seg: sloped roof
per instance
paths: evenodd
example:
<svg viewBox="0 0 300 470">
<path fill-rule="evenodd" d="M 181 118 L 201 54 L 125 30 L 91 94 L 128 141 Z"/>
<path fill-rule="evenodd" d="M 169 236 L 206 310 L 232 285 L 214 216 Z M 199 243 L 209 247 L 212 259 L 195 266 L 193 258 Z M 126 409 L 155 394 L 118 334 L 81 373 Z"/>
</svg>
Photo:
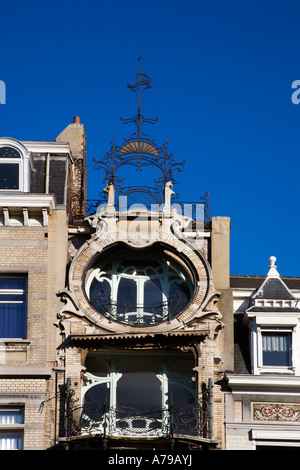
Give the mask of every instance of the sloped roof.
<svg viewBox="0 0 300 470">
<path fill-rule="evenodd" d="M 288 288 L 281 278 L 267 277 L 261 286 L 255 294 L 254 293 L 253 299 L 260 299 L 281 300 L 296 300 L 294 296 Z"/>
<path fill-rule="evenodd" d="M 297 300 L 289 288 L 280 276 L 275 265 L 276 257 L 270 257 L 270 261 L 269 272 L 258 289 L 251 298 L 251 305 L 247 312 L 274 312 L 278 313 L 295 312 L 300 312 L 300 310 L 297 306 Z M 274 305 L 269 305 L 264 303 L 257 304 L 256 300 L 268 300 L 275 301 Z M 280 304 L 282 300 L 284 303 Z"/>
<path fill-rule="evenodd" d="M 234 289 L 258 289 L 262 284 L 266 277 L 265 276 L 251 275 L 230 275 L 230 287 Z M 281 278 L 285 285 L 290 289 L 300 290 L 300 277 L 290 277 L 282 276 Z"/>
</svg>

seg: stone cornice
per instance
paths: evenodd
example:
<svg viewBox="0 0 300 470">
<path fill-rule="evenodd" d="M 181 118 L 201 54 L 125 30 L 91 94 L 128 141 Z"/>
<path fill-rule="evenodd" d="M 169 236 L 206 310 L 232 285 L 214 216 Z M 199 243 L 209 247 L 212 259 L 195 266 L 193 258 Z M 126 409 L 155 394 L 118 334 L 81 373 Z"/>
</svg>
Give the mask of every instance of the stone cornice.
<svg viewBox="0 0 300 470">
<path fill-rule="evenodd" d="M 279 393 L 286 393 L 291 392 L 296 393 L 300 393 L 300 377 L 296 376 L 268 374 L 269 375 L 240 375 L 230 374 L 226 373 L 225 377 L 232 392 L 255 393 L 255 392 L 262 393 L 266 392 Z"/>
<path fill-rule="evenodd" d="M 27 141 L 22 141 L 21 143 L 30 151 L 33 153 L 38 153 L 44 154 L 48 153 L 63 154 L 71 154 L 70 149 L 69 143 L 51 141 L 47 142 L 47 141 L 43 142 Z"/>
<path fill-rule="evenodd" d="M 56 208 L 56 199 L 54 195 L 50 194 L 41 194 L 19 193 L 14 193 L 0 192 L 0 207 L 17 208 L 46 208 L 50 210 L 50 212 Z"/>
</svg>

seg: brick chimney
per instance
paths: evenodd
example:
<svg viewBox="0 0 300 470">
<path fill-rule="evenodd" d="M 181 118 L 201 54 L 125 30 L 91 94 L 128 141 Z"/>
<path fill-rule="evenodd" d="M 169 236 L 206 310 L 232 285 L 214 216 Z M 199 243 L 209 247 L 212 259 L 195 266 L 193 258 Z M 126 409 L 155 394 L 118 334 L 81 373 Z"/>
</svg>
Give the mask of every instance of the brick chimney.
<svg viewBox="0 0 300 470">
<path fill-rule="evenodd" d="M 73 118 L 73 123 L 67 126 L 59 135 L 56 139 L 56 141 L 63 142 L 68 142 L 73 156 L 73 163 L 70 164 L 70 169 L 68 177 L 67 195 L 69 218 L 71 223 L 79 223 L 86 215 L 87 176 L 86 163 L 86 134 L 84 125 L 81 124 L 79 115 Z"/>
</svg>

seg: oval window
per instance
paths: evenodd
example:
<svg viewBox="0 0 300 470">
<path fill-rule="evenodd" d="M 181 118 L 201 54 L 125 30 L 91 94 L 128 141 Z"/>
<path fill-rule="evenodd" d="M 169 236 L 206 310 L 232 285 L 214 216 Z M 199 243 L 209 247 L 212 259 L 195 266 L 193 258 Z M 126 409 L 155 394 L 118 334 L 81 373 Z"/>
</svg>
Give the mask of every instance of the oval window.
<svg viewBox="0 0 300 470">
<path fill-rule="evenodd" d="M 170 320 L 183 311 L 190 302 L 193 292 L 193 285 L 192 276 L 184 266 L 176 260 L 171 255 L 161 251 L 152 249 L 140 250 L 127 249 L 116 251 L 113 255 L 107 256 L 102 255 L 87 272 L 85 282 L 85 292 L 89 301 L 97 311 L 115 321 L 132 325 L 147 326 Z"/>
</svg>

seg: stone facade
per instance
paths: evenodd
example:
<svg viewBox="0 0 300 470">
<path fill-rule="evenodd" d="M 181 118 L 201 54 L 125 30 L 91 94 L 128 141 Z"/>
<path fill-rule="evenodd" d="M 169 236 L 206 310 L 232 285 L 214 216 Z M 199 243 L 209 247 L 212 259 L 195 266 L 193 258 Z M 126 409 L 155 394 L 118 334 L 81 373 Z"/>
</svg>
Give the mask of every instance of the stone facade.
<svg viewBox="0 0 300 470">
<path fill-rule="evenodd" d="M 55 293 L 64 287 L 67 258 L 68 228 L 66 208 L 58 207 L 56 195 L 52 193 L 28 193 L 8 192 L 2 189 L 0 193 L 0 219 L 1 303 L 0 376 L 0 410 L 1 414 L 0 431 L 5 437 L 1 441 L 1 448 L 13 448 L 21 445 L 24 450 L 41 450 L 49 448 L 55 444 L 56 429 L 55 413 L 56 375 L 55 369 L 56 359 L 57 336 L 54 324 L 61 304 Z M 27 149 L 32 159 L 41 160 L 41 149 L 53 159 L 57 158 L 67 164 L 70 156 L 68 145 L 55 149 L 60 156 L 53 152 L 53 145 L 40 143 L 38 150 L 36 143 L 26 143 L 31 150 Z M 17 282 L 22 278 L 26 284 L 26 288 L 20 297 L 24 306 L 22 312 L 17 313 L 20 293 L 18 289 L 8 290 L 4 286 L 7 280 Z M 1 148 L 17 145 L 13 139 L 0 139 Z M 25 321 L 24 331 L 20 332 L 12 323 L 14 314 L 17 322 Z M 31 175 L 31 182 L 34 186 L 33 178 L 45 178 L 45 174 L 41 175 L 37 173 Z M 23 149 L 24 144 L 19 144 L 18 148 Z"/>
<path fill-rule="evenodd" d="M 52 404 L 48 401 L 42 412 L 39 412 L 43 402 L 55 393 L 51 369 L 55 363 L 56 334 L 53 328 L 58 306 L 58 301 L 55 296 L 55 291 L 63 285 L 64 275 L 59 279 L 65 268 L 65 249 L 62 245 L 63 238 L 67 236 L 67 228 L 65 216 L 62 230 L 55 220 L 55 227 L 52 226 L 53 219 L 60 219 L 62 214 L 58 214 L 54 212 L 48 217 L 49 225 L 41 227 L 7 226 L 0 227 L 1 261 L 1 276 L 25 275 L 28 283 L 27 306 L 27 329 L 26 338 L 1 338 L 1 376 L 6 377 L 3 383 L 0 378 L 1 390 L 1 406 L 22 402 L 24 406 L 24 414 L 26 418 L 24 425 L 24 449 L 43 449 L 53 444 L 53 432 L 50 439 L 46 439 L 46 428 L 50 422 L 44 418 L 49 412 L 48 408 Z M 61 265 L 61 272 L 57 271 L 57 265 Z M 60 248 L 57 244 L 60 239 Z M 52 417 L 52 427 L 54 422 Z"/>
</svg>

